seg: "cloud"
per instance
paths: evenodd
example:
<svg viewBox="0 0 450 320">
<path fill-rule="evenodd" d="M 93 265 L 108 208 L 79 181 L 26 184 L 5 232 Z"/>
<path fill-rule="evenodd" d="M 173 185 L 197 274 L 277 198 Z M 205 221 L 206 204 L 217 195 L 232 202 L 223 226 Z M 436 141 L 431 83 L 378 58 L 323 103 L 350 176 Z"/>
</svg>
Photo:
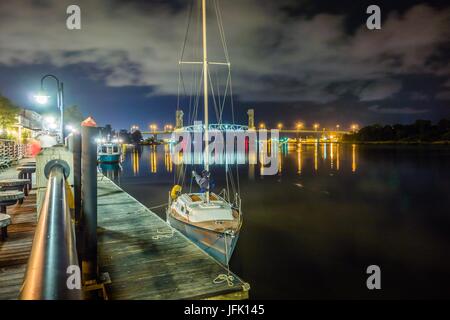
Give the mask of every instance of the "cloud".
<svg viewBox="0 0 450 320">
<path fill-rule="evenodd" d="M 400 91 L 402 86 L 401 82 L 390 79 L 382 80 L 375 81 L 363 88 L 359 94 L 360 101 L 370 101 L 381 100 L 387 98 Z"/>
<path fill-rule="evenodd" d="M 450 91 L 441 91 L 436 94 L 435 98 L 439 100 L 450 100 Z"/>
<path fill-rule="evenodd" d="M 324 103 L 337 100 L 344 94 L 350 93 L 359 97 L 362 102 L 389 98 L 402 88 L 398 77 L 411 74 L 450 75 L 450 66 L 439 55 L 441 45 L 449 42 L 450 9 L 438 10 L 426 5 L 416 5 L 402 14 L 391 12 L 384 18 L 381 30 L 369 31 L 363 24 L 350 35 L 345 28 L 346 16 L 334 14 L 291 17 L 282 9 L 286 1 L 229 0 L 220 2 L 229 52 L 233 70 L 233 90 L 244 101 L 309 101 Z M 78 1 L 82 14 L 82 31 L 70 31 L 65 28 L 66 8 L 72 1 L 60 0 L 34 1 L 30 0 L 0 1 L 0 64 L 11 66 L 41 63 L 63 66 L 73 64 L 91 64 L 96 72 L 92 76 L 103 81 L 110 86 L 149 86 L 153 95 L 177 94 L 177 88 L 179 55 L 186 28 L 187 7 L 175 8 L 158 1 L 149 6 L 139 6 L 132 2 L 126 2 L 112 6 L 108 0 Z M 208 39 L 211 45 L 210 60 L 224 60 L 213 10 L 208 17 Z M 199 40 L 192 32 L 188 36 L 189 44 L 186 48 L 186 59 L 200 60 L 201 51 L 194 51 L 192 43 Z M 183 67 L 187 87 L 190 92 L 193 77 L 192 66 Z M 198 27 L 196 22 L 191 22 L 191 31 Z M 219 67 L 212 67 L 211 73 L 220 72 Z"/>
<path fill-rule="evenodd" d="M 411 100 L 416 101 L 422 101 L 429 100 L 429 96 L 427 94 L 420 92 L 412 92 L 409 97 Z"/>
<path fill-rule="evenodd" d="M 386 114 L 420 114 L 429 112 L 429 109 L 416 109 L 407 107 L 401 108 L 382 108 L 377 105 L 372 106 L 368 107 L 369 110 L 377 113 Z"/>
</svg>

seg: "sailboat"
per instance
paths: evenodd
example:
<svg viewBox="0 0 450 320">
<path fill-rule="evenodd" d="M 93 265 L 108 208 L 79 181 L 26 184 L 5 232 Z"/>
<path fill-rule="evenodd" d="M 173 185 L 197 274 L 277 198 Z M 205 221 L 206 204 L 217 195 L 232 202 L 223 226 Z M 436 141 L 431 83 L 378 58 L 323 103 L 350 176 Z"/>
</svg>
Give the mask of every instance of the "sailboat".
<svg viewBox="0 0 450 320">
<path fill-rule="evenodd" d="M 169 196 L 169 203 L 166 214 L 168 223 L 187 237 L 202 249 L 222 264 L 228 265 L 238 240 L 242 224 L 241 200 L 238 193 L 234 193 L 234 200 L 230 201 L 229 192 L 217 194 L 211 190 L 210 181 L 209 149 L 208 84 L 208 65 L 213 63 L 208 61 L 208 56 L 206 32 L 206 0 L 201 0 L 203 57 L 202 66 L 204 114 L 204 125 L 202 130 L 204 135 L 205 147 L 203 158 L 204 169 L 201 176 L 193 172 L 194 177 L 198 183 L 203 185 L 201 192 L 193 193 L 194 192 L 183 193 L 181 185 L 175 185 L 172 189 Z"/>
</svg>

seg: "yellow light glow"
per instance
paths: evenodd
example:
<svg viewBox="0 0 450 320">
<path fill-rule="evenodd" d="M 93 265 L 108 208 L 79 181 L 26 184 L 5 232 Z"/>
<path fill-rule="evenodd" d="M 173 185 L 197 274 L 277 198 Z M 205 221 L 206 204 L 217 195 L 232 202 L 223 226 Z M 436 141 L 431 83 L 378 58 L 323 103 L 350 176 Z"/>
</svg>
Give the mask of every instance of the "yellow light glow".
<svg viewBox="0 0 450 320">
<path fill-rule="evenodd" d="M 317 141 L 314 145 L 314 168 L 316 172 L 318 169 L 318 143 Z"/>
<path fill-rule="evenodd" d="M 356 172 L 357 165 L 356 164 L 356 145 L 354 144 L 352 144 L 352 172 Z"/>
<path fill-rule="evenodd" d="M 302 145 L 300 142 L 297 147 L 297 155 L 298 169 L 297 173 L 300 175 L 302 172 Z"/>
</svg>

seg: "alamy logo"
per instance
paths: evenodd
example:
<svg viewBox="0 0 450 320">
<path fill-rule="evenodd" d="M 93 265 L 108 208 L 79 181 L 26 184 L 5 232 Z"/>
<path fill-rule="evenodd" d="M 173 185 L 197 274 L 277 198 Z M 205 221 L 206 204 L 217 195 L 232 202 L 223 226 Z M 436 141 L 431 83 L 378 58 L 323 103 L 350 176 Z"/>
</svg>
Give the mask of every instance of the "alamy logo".
<svg viewBox="0 0 450 320">
<path fill-rule="evenodd" d="M 71 265 L 67 268 L 66 273 L 69 275 L 66 282 L 67 287 L 70 291 L 75 289 L 77 290 L 81 289 L 81 272 L 79 266 L 75 265 Z"/>
<path fill-rule="evenodd" d="M 371 275 L 367 278 L 366 285 L 369 290 L 379 289 L 377 290 L 381 289 L 381 270 L 379 266 L 375 265 L 371 265 L 367 267 L 366 273 Z"/>
<path fill-rule="evenodd" d="M 372 14 L 367 18 L 366 25 L 369 30 L 379 29 L 377 30 L 381 29 L 381 10 L 379 6 L 377 5 L 371 5 L 367 8 L 366 13 L 368 14 Z"/>
<path fill-rule="evenodd" d="M 172 162 L 176 165 L 185 164 L 202 164 L 207 156 L 208 164 L 244 164 L 247 162 L 252 165 L 257 164 L 258 159 L 262 169 L 260 174 L 264 175 L 274 175 L 278 173 L 278 165 L 279 131 L 274 129 L 270 130 L 270 135 L 268 130 L 229 130 L 225 131 L 221 130 L 213 129 L 208 130 L 208 147 L 206 150 L 204 127 L 200 121 L 196 121 L 192 131 L 181 130 L 172 132 L 172 140 L 175 143 L 171 153 Z"/>
<path fill-rule="evenodd" d="M 69 15 L 66 21 L 66 23 L 67 29 L 72 30 L 80 30 L 81 28 L 81 10 L 79 6 L 77 5 L 71 5 L 67 7 L 66 13 Z"/>
</svg>

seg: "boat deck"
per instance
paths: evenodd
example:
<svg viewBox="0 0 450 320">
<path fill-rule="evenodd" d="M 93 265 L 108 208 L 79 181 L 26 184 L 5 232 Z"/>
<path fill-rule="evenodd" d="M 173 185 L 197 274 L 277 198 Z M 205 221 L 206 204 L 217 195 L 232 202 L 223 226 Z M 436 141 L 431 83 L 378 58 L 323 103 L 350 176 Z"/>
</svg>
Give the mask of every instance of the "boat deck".
<svg viewBox="0 0 450 320">
<path fill-rule="evenodd" d="M 231 287 L 227 282 L 213 283 L 220 274 L 227 274 L 226 269 L 179 232 L 170 228 L 163 220 L 104 176 L 99 175 L 98 182 L 98 243 L 99 265 L 101 272 L 108 272 L 112 283 L 106 286 L 109 299 L 248 299 L 249 285 L 233 274 L 234 281 Z"/>
</svg>

